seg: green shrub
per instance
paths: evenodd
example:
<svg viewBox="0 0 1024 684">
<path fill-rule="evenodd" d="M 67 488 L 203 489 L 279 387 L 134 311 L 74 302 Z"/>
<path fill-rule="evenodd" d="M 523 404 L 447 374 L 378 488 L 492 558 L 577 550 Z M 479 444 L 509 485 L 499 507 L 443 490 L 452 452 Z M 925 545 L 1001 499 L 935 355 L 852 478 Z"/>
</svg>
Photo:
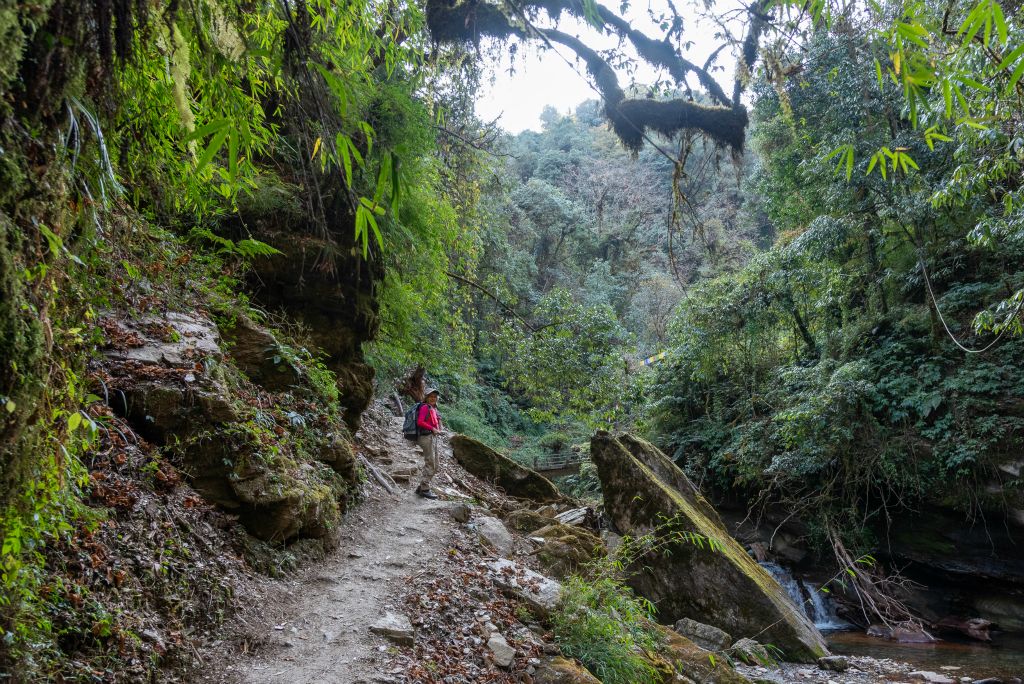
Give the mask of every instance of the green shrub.
<svg viewBox="0 0 1024 684">
<path fill-rule="evenodd" d="M 658 648 L 658 636 L 651 623 L 654 611 L 653 604 L 637 596 L 615 575 L 598 573 L 596 580 L 573 575 L 564 583 L 561 603 L 552 616 L 554 634 L 565 655 L 578 659 L 605 684 L 644 684 L 661 682 L 661 677 L 644 653 Z"/>
</svg>

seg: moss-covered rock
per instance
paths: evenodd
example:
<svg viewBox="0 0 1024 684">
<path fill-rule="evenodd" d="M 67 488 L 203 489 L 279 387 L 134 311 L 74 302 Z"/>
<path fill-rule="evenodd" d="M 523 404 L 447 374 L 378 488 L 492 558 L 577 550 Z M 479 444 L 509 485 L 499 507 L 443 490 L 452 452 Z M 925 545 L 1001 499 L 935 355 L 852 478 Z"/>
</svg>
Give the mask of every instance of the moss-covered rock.
<svg viewBox="0 0 1024 684">
<path fill-rule="evenodd" d="M 553 518 L 549 517 L 528 509 L 516 509 L 505 516 L 505 521 L 506 525 L 519 532 L 526 533 L 530 533 L 547 526 L 555 522 Z"/>
<path fill-rule="evenodd" d="M 674 465 L 652 445 L 637 438 L 618 438 L 601 432 L 592 439 L 591 454 L 601 480 L 606 510 L 620 531 L 638 536 L 660 529 L 663 533 L 679 535 L 678 541 L 667 541 L 666 553 L 651 554 L 637 561 L 629 584 L 656 605 L 660 619 L 670 622 L 686 617 L 715 625 L 738 637 L 755 635 L 781 649 L 790 660 L 811 662 L 828 653 L 822 637 L 776 581 L 724 530 L 719 521 L 706 515 L 692 486 L 685 493 L 666 483 L 648 464 L 653 464 L 678 484 L 685 484 L 684 478 L 673 474 Z M 701 546 L 692 542 L 699 538 L 714 540 L 714 551 L 706 542 Z"/>
<path fill-rule="evenodd" d="M 519 464 L 479 441 L 464 435 L 454 435 L 450 441 L 454 455 L 460 465 L 472 474 L 501 488 L 510 496 L 534 501 L 540 503 L 548 503 L 560 501 L 564 498 L 557 489 L 554 484 L 534 471 Z"/>
<path fill-rule="evenodd" d="M 586 668 L 574 661 L 562 656 L 544 658 L 537 668 L 534 678 L 535 684 L 601 684 L 600 680 L 593 676 Z"/>
<path fill-rule="evenodd" d="M 301 370 L 291 359 L 289 351 L 280 343 L 272 332 L 252 321 L 248 316 L 239 315 L 227 325 L 219 326 L 222 333 L 229 346 L 229 353 L 234 362 L 251 380 L 267 389 L 275 391 L 288 391 L 299 387 L 305 379 Z"/>
<path fill-rule="evenodd" d="M 583 565 L 607 553 L 601 538 L 580 527 L 554 523 L 531 532 L 531 536 L 545 539 L 544 544 L 536 552 L 537 559 L 545 569 L 556 577 L 563 578 L 575 572 Z"/>
<path fill-rule="evenodd" d="M 664 626 L 657 625 L 659 635 L 664 641 L 658 652 L 659 659 L 668 663 L 671 668 L 663 684 L 678 682 L 677 675 L 682 675 L 695 682 L 705 682 L 713 684 L 749 684 L 749 680 L 734 670 L 725 657 L 711 659 L 708 652 L 687 638 Z"/>
<path fill-rule="evenodd" d="M 245 378 L 223 352 L 217 326 L 203 314 L 169 313 L 132 320 L 104 319 L 103 326 L 109 345 L 103 367 L 108 377 L 106 395 L 113 409 L 126 417 L 136 430 L 172 454 L 196 490 L 209 500 L 237 515 L 247 530 L 261 540 L 279 542 L 298 537 L 328 538 L 337 525 L 358 476 L 351 440 L 337 413 L 323 410 L 319 403 L 296 399 L 291 392 L 275 394 Z M 273 335 L 250 322 L 249 339 L 273 340 Z M 304 396 L 311 396 L 315 389 L 306 382 Z M 305 417 L 294 410 L 311 406 Z M 287 412 L 282 402 L 294 402 Z M 262 343 L 249 344 L 257 351 Z"/>
</svg>

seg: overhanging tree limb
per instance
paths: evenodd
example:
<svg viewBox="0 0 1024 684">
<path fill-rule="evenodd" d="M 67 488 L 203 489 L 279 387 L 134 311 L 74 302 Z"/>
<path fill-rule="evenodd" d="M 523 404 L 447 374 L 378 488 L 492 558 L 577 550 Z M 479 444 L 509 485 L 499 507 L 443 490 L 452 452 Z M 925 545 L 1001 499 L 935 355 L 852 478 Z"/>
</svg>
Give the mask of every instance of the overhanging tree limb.
<svg viewBox="0 0 1024 684">
<path fill-rule="evenodd" d="M 702 68 L 686 59 L 666 40 L 657 40 L 633 28 L 626 20 L 603 5 L 595 4 L 597 15 L 604 24 L 632 45 L 642 59 L 655 66 L 666 69 L 677 84 L 685 84 L 686 76 L 693 74 L 707 92 L 713 104 L 703 105 L 688 99 L 662 101 L 626 98 L 615 71 L 605 58 L 579 38 L 553 28 L 537 28 L 531 20 L 542 10 L 556 23 L 563 12 L 585 20 L 584 5 L 578 0 L 526 0 L 508 5 L 514 16 L 510 17 L 503 8 L 480 0 L 427 0 L 427 23 L 434 39 L 439 42 L 478 42 L 481 37 L 530 39 L 535 38 L 565 46 L 584 62 L 604 101 L 606 114 L 618 136 L 629 149 L 638 150 L 646 138 L 646 130 L 652 130 L 670 136 L 683 130 L 696 130 L 718 143 L 738 151 L 742 150 L 748 118 L 740 98 L 757 55 L 758 44 L 768 18 L 765 14 L 766 0 L 758 0 L 747 9 L 751 20 L 743 43 L 731 99 L 708 71 L 711 60 Z"/>
</svg>

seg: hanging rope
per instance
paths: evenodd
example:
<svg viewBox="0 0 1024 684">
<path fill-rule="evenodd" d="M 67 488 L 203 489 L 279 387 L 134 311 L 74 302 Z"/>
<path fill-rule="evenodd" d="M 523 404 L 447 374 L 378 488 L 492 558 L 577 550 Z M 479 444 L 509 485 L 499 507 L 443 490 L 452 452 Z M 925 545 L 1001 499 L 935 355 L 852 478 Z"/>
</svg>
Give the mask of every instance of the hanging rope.
<svg viewBox="0 0 1024 684">
<path fill-rule="evenodd" d="M 1021 311 L 1024 300 L 1024 293 L 1018 292 L 1019 301 L 1014 311 L 1010 314 L 999 328 L 997 336 L 987 345 L 980 349 L 970 349 L 959 341 L 948 325 L 939 307 L 925 263 L 923 255 L 919 249 L 919 262 L 930 298 L 938 317 L 950 339 L 964 352 L 972 354 L 979 354 L 987 351 L 1000 341 L 1009 328 L 1009 324 Z"/>
</svg>

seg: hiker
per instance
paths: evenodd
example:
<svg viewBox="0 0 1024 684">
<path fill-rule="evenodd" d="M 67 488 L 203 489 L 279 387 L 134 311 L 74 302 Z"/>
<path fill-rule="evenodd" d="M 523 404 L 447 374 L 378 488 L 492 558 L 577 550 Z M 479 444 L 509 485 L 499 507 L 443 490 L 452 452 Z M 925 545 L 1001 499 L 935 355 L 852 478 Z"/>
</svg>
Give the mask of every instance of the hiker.
<svg viewBox="0 0 1024 684">
<path fill-rule="evenodd" d="M 418 495 L 430 499 L 438 499 L 437 495 L 430 489 L 430 483 L 438 468 L 438 459 L 436 447 L 436 443 L 441 424 L 436 407 L 440 392 L 434 388 L 428 388 L 424 401 L 417 412 L 416 423 L 418 437 L 417 442 L 423 452 L 424 460 L 421 481 L 416 491 Z"/>
</svg>

